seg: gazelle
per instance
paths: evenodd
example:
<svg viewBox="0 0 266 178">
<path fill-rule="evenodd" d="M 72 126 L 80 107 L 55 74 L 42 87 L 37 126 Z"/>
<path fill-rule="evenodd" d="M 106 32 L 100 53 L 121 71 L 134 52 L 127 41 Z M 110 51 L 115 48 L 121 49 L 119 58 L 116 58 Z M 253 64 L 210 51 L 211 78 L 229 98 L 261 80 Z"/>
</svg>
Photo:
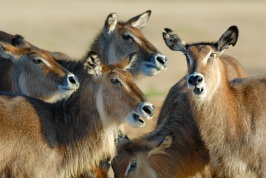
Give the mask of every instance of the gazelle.
<svg viewBox="0 0 266 178">
<path fill-rule="evenodd" d="M 116 178 L 131 177 L 158 177 L 162 178 L 169 177 L 176 177 L 180 178 L 187 177 L 212 177 L 216 172 L 210 172 L 209 161 L 209 154 L 199 134 L 198 126 L 192 113 L 192 109 L 190 106 L 190 101 L 188 95 L 190 91 L 187 87 L 187 77 L 185 76 L 172 87 L 167 96 L 160 112 L 156 129 L 144 137 L 129 141 L 123 144 L 120 148 L 117 155 L 112 163 L 112 165 Z M 221 57 L 225 63 L 227 78 L 230 81 L 236 78 L 242 78 L 246 76 L 245 72 L 241 65 L 233 58 L 227 55 L 221 55 Z M 167 147 L 162 148 L 160 144 L 155 145 L 152 147 L 145 146 L 152 144 L 159 137 L 165 137 L 169 132 L 173 132 L 173 136 L 175 137 Z M 178 42 L 177 37 L 169 28 L 163 36 L 166 43 L 171 49 Z"/>
<path fill-rule="evenodd" d="M 188 66 L 187 81 L 187 86 L 189 90 L 189 96 L 194 115 L 198 124 L 201 135 L 210 153 L 210 161 L 211 165 L 217 173 L 217 177 L 266 177 L 266 153 L 265 149 L 266 133 L 266 96 L 264 93 L 266 89 L 266 77 L 262 76 L 242 78 L 229 81 L 227 77 L 227 70 L 224 60 L 220 57 L 224 50 L 236 44 L 238 37 L 238 28 L 232 25 L 220 38 L 217 42 L 195 43 L 188 44 L 176 35 L 174 44 L 171 49 L 180 51 L 184 53 L 187 59 Z"/>
<path fill-rule="evenodd" d="M 34 49 L 28 48 L 21 48 L 15 47 L 9 44 L 1 43 L 0 44 L 0 90 L 23 94 L 41 99 L 48 102 L 55 102 L 60 99 L 68 97 L 79 87 L 79 83 L 77 77 L 73 74 L 69 72 L 55 61 L 53 57 L 47 52 L 43 50 Z"/>
<path fill-rule="evenodd" d="M 2 94 L 0 97 L 0 120 L 1 124 L 0 135 L 0 170 L 4 173 L 5 170 L 10 177 L 65 177 L 76 177 L 89 167 L 93 169 L 96 163 L 105 156 L 114 154 L 114 140 L 119 127 L 122 123 L 127 122 L 133 126 L 138 127 L 144 124 L 143 118 L 149 119 L 153 116 L 154 109 L 152 104 L 147 102 L 143 94 L 134 82 L 133 78 L 126 70 L 131 64 L 132 59 L 128 59 L 122 60 L 118 63 L 110 65 L 102 65 L 94 53 L 89 53 L 87 61 L 76 63 L 76 67 L 80 69 L 77 73 L 81 80 L 81 84 L 78 90 L 71 95 L 68 99 L 52 104 L 33 98 L 14 95 L 8 95 Z"/>
</svg>

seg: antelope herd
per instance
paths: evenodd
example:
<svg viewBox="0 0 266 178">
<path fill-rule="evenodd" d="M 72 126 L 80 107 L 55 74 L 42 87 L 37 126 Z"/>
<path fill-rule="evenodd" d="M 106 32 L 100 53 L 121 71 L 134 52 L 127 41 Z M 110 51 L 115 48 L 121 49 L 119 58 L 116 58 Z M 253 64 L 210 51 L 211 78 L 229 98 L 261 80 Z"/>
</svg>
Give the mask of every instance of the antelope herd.
<svg viewBox="0 0 266 178">
<path fill-rule="evenodd" d="M 266 177 L 266 89 L 266 76 L 248 77 L 240 63 L 233 57 L 223 54 L 224 50 L 236 44 L 239 34 L 237 26 L 231 26 L 217 41 L 188 43 L 183 40 L 170 29 L 166 27 L 163 33 L 163 40 L 170 49 L 184 53 L 187 64 L 187 74 L 171 88 L 163 104 L 154 130 L 142 136 L 131 140 L 126 137 L 118 139 L 125 122 L 134 127 L 144 127 L 146 119 L 152 119 L 155 109 L 153 104 L 149 103 L 134 80 L 156 75 L 167 68 L 167 58 L 146 39 L 141 31 L 147 23 L 151 14 L 150 10 L 125 21 L 119 21 L 116 12 L 108 15 L 102 28 L 88 49 L 80 59 L 73 59 L 64 53 L 44 50 L 27 41 L 20 34 L 12 35 L 0 30 L 0 177 L 7 178 L 74 178 L 89 177 L 108 178 L 107 169 L 99 163 L 111 158 L 111 166 L 115 178 L 201 178 Z"/>
</svg>

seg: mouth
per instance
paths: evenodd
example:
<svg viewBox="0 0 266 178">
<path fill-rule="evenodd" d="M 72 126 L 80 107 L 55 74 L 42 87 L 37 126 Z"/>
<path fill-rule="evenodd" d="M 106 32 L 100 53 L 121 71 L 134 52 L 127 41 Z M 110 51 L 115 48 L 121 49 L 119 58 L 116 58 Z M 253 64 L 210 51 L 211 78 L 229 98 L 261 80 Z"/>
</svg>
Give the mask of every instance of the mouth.
<svg viewBox="0 0 266 178">
<path fill-rule="evenodd" d="M 201 88 L 197 88 L 195 85 L 194 91 L 193 89 L 194 94 L 199 95 L 203 92 L 204 92 L 204 88 L 203 87 Z"/>
<path fill-rule="evenodd" d="M 155 65 L 146 63 L 145 66 L 148 68 L 152 68 L 158 70 L 158 71 L 162 69 L 161 68 Z"/>
<path fill-rule="evenodd" d="M 145 121 L 141 119 L 140 120 L 140 116 L 134 113 L 133 112 L 133 117 L 134 121 L 140 125 L 145 125 Z"/>
</svg>

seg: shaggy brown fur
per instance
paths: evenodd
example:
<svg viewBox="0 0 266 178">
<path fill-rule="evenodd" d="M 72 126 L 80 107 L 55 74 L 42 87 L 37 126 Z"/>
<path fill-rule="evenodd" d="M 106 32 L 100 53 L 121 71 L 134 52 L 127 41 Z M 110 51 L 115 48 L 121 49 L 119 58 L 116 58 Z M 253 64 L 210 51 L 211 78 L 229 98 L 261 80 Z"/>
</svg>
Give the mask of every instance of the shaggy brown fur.
<svg viewBox="0 0 266 178">
<path fill-rule="evenodd" d="M 251 77 L 229 81 L 227 77 L 227 69 L 226 64 L 220 56 L 221 53 L 231 45 L 236 45 L 238 34 L 237 26 L 233 26 L 228 29 L 216 43 L 206 43 L 188 44 L 180 40 L 174 48 L 178 48 L 188 57 L 188 80 L 189 96 L 195 117 L 198 123 L 201 135 L 210 153 L 210 163 L 216 172 L 218 177 L 266 177 L 266 154 L 265 150 L 266 126 L 266 115 L 265 111 L 266 105 L 266 96 L 264 92 L 266 89 L 266 76 Z M 196 81 L 192 79 L 196 77 L 201 77 L 201 79 Z"/>
<path fill-rule="evenodd" d="M 89 57 L 84 66 L 81 62 L 76 64 L 76 67 L 80 69 L 77 73 L 81 78 L 81 86 L 69 99 L 52 104 L 46 103 L 33 98 L 13 95 L 2 94 L 0 98 L 0 120 L 1 126 L 0 133 L 1 137 L 0 142 L 0 171 L 4 174 L 9 174 L 10 177 L 67 177 L 78 176 L 90 167 L 92 169 L 99 160 L 105 156 L 114 154 L 114 140 L 119 126 L 125 122 L 138 122 L 137 116 L 141 116 L 144 118 L 150 118 L 153 112 L 151 104 L 145 102 L 145 98 L 143 94 L 135 84 L 131 75 L 125 71 L 130 62 L 109 66 L 100 66 L 99 61 L 94 54 Z"/>
<path fill-rule="evenodd" d="M 119 153 L 115 158 L 112 164 L 116 178 L 131 177 L 140 177 L 149 178 L 155 175 L 162 178 L 175 177 L 210 177 L 215 173 L 211 173 L 209 165 L 209 155 L 208 151 L 205 147 L 199 133 L 198 127 L 196 123 L 195 118 L 192 113 L 192 108 L 190 108 L 190 102 L 188 96 L 187 77 L 185 76 L 176 84 L 170 90 L 165 100 L 160 113 L 156 129 L 152 132 L 143 137 L 123 144 L 119 149 Z M 221 57 L 225 63 L 226 68 L 227 78 L 230 81 L 236 78 L 242 78 L 246 76 L 245 72 L 239 63 L 233 58 L 227 55 L 222 55 Z M 159 137 L 165 137 L 169 132 L 173 132 L 174 140 L 165 151 L 155 153 L 160 148 L 160 144 L 152 147 L 147 147 Z M 132 161 L 137 164 L 137 168 L 128 172 L 127 177 L 125 174 L 128 168 L 132 163 Z M 172 36 L 164 34 L 165 40 L 169 40 Z M 171 44 L 167 43 L 165 44 L 169 45 Z"/>
<path fill-rule="evenodd" d="M 60 99 L 70 96 L 79 86 L 78 80 L 75 76 L 60 65 L 59 65 L 49 53 L 43 50 L 34 49 L 30 48 L 20 48 L 4 43 L 0 43 L 0 90 L 3 91 L 18 93 L 38 98 L 48 102 L 54 102 Z"/>
</svg>

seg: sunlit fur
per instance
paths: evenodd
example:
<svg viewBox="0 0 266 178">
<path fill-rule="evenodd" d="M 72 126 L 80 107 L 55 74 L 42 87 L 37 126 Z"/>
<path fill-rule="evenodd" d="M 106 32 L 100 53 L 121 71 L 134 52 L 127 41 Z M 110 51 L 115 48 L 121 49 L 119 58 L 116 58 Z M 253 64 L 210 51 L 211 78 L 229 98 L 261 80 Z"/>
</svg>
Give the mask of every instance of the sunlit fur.
<svg viewBox="0 0 266 178">
<path fill-rule="evenodd" d="M 102 75 L 93 74 L 89 75 L 86 66 L 84 70 L 83 63 L 79 62 L 72 66 L 77 69 L 77 74 L 81 79 L 81 85 L 79 89 L 71 95 L 69 99 L 52 104 L 46 103 L 33 98 L 14 95 L 6 95 L 2 94 L 0 98 L 0 120 L 1 126 L 0 133 L 1 137 L 0 142 L 0 170 L 3 175 L 7 174 L 11 177 L 55 177 L 59 178 L 74 177 L 78 176 L 86 170 L 94 168 L 96 163 L 106 156 L 113 155 L 115 150 L 111 150 L 118 128 L 122 123 L 127 122 L 125 117 L 130 112 L 136 109 L 139 104 L 146 101 L 143 94 L 134 82 L 132 76 L 126 71 L 126 67 L 122 68 L 117 67 L 122 65 L 102 66 Z M 108 125 L 103 124 L 97 108 L 96 99 L 99 91 L 103 98 L 103 104 L 105 114 L 108 119 Z M 130 88 L 130 92 L 124 89 L 123 85 L 113 85 L 109 77 L 114 76 L 118 77 Z"/>
<path fill-rule="evenodd" d="M 133 177 L 141 177 L 148 178 L 152 177 L 155 173 L 158 178 L 179 177 L 193 177 L 197 178 L 202 177 L 211 177 L 215 176 L 215 172 L 210 170 L 209 159 L 209 153 L 200 136 L 195 117 L 192 112 L 193 110 L 190 106 L 189 94 L 190 90 L 187 87 L 187 76 L 185 76 L 171 88 L 165 100 L 159 115 L 157 126 L 155 130 L 147 135 L 141 138 L 127 142 L 119 149 L 119 153 L 115 158 L 112 165 L 116 178 Z M 245 72 L 237 60 L 227 55 L 224 54 L 220 56 L 224 63 L 226 68 L 226 75 L 228 82 L 236 78 L 241 78 L 246 77 Z M 171 132 L 173 132 L 174 139 L 172 145 L 161 154 L 156 154 L 149 156 L 150 152 L 156 148 L 146 147 L 157 136 L 163 136 Z M 126 169 L 132 160 L 137 160 L 138 168 L 129 173 L 125 176 Z"/>
<path fill-rule="evenodd" d="M 265 149 L 266 135 L 266 95 L 264 94 L 266 89 L 266 76 L 258 76 L 232 80 L 228 80 L 226 62 L 218 55 L 214 58 L 209 60 L 204 66 L 202 59 L 211 52 L 221 52 L 212 43 L 206 44 L 199 45 L 190 44 L 187 51 L 192 57 L 194 65 L 191 68 L 197 69 L 198 72 L 204 75 L 205 79 L 206 97 L 198 99 L 190 91 L 191 106 L 196 119 L 198 123 L 201 135 L 210 154 L 210 163 L 216 172 L 218 177 L 266 177 L 266 153 Z M 226 40 L 223 35 L 220 40 L 226 44 L 230 40 Z M 221 79 L 217 83 L 217 78 Z M 188 73 L 191 71 L 189 68 Z"/>
<path fill-rule="evenodd" d="M 56 62 L 52 56 L 47 52 L 43 50 L 34 49 L 28 48 L 21 48 L 15 47 L 9 44 L 1 43 L 0 46 L 1 50 L 0 51 L 0 90 L 23 94 L 29 96 L 35 97 L 43 100 L 49 102 L 55 102 L 63 98 L 69 97 L 79 86 L 78 82 L 72 85 L 71 83 L 65 86 L 67 82 L 68 75 L 72 74 Z M 39 60 L 39 63 L 34 62 L 34 60 Z M 69 89 L 63 89 L 63 85 Z"/>
<path fill-rule="evenodd" d="M 108 20 L 114 16 L 117 17 L 117 14 L 110 14 L 107 18 L 104 26 L 96 37 L 91 45 L 90 49 L 94 51 L 98 54 L 105 64 L 115 63 L 119 60 L 131 53 L 137 51 L 137 58 L 134 65 L 128 71 L 136 78 L 146 76 L 153 76 L 166 69 L 167 65 L 166 57 L 159 52 L 144 36 L 141 30 L 146 24 L 152 11 L 147 11 L 143 13 L 132 18 L 127 21 L 118 21 L 118 19 L 113 19 L 112 24 L 116 23 L 110 31 L 110 25 Z M 158 54 L 163 58 L 164 62 L 162 63 L 155 59 Z"/>
<path fill-rule="evenodd" d="M 137 51 L 137 58 L 134 65 L 128 70 L 132 74 L 134 78 L 137 78 L 156 75 L 162 71 L 166 70 L 167 66 L 167 60 L 165 56 L 152 44 L 146 39 L 141 30 L 145 27 L 148 21 L 151 14 L 149 10 L 139 15 L 135 16 L 131 18 L 127 21 L 118 21 L 117 16 L 115 13 L 110 14 L 106 19 L 105 23 L 103 27 L 90 46 L 90 50 L 95 51 L 99 56 L 103 63 L 108 64 L 115 63 L 132 53 Z M 34 45 L 23 39 L 19 38 L 9 34 L 5 32 L 0 31 L 0 40 L 11 44 L 25 47 L 38 48 Z M 60 62 L 66 60 L 72 60 L 69 56 L 63 53 L 57 52 L 51 52 L 54 58 Z M 130 38 L 123 38 L 127 36 Z"/>
</svg>

